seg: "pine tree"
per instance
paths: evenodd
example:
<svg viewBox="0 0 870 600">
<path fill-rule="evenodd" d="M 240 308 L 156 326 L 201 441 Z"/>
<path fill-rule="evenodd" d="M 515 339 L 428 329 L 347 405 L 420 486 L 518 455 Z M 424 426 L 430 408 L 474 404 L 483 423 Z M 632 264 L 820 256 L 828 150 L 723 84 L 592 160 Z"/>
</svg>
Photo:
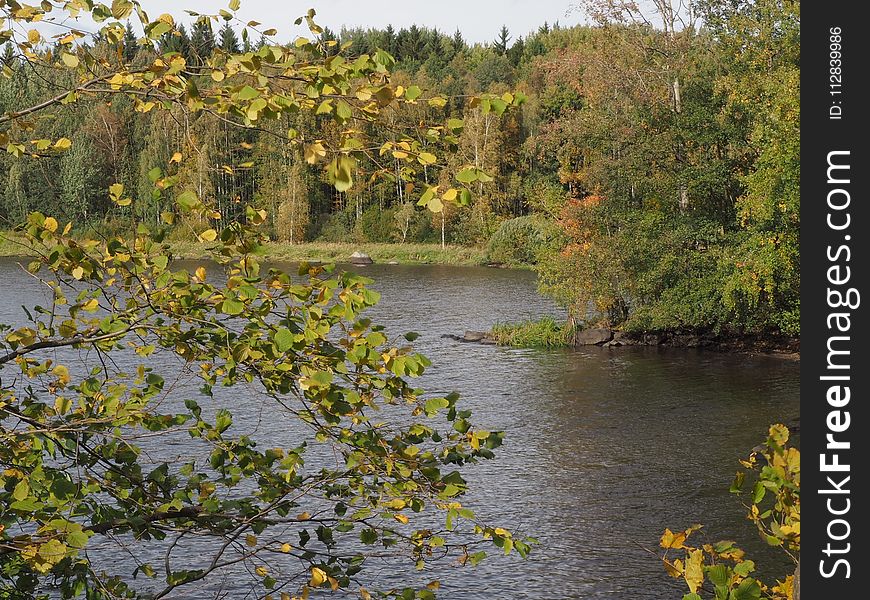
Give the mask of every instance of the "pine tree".
<svg viewBox="0 0 870 600">
<path fill-rule="evenodd" d="M 505 55 L 509 47 L 508 44 L 511 38 L 510 37 L 508 28 L 504 24 L 499 33 L 498 38 L 494 41 L 493 48 L 497 54 L 501 55 Z"/>
<path fill-rule="evenodd" d="M 523 37 L 519 37 L 516 41 L 511 47 L 508 51 L 507 55 L 510 61 L 514 66 L 518 66 L 522 59 L 524 53 L 525 47 L 525 43 Z"/>
<path fill-rule="evenodd" d="M 397 36 L 396 49 L 397 59 L 403 61 L 411 61 L 420 60 L 422 50 L 423 46 L 422 33 L 419 27 L 414 24 L 410 28 L 400 30 Z"/>
<path fill-rule="evenodd" d="M 191 57 L 191 40 L 183 24 L 180 24 L 176 31 L 171 31 L 166 33 L 161 36 L 158 43 L 158 47 L 161 54 L 176 52 L 182 55 L 185 59 L 189 61 Z"/>
<path fill-rule="evenodd" d="M 218 34 L 218 47 L 226 53 L 235 54 L 239 53 L 241 49 L 239 39 L 236 33 L 227 21 L 225 21 Z"/>
<path fill-rule="evenodd" d="M 382 35 L 382 41 L 380 45 L 382 49 L 394 56 L 396 55 L 396 38 L 397 38 L 395 30 L 392 25 L 388 24 Z"/>
<path fill-rule="evenodd" d="M 210 21 L 206 19 L 201 19 L 196 22 L 193 27 L 191 37 L 191 58 L 194 63 L 200 65 L 204 63 L 212 54 L 215 48 L 216 44 Z"/>
<path fill-rule="evenodd" d="M 124 35 L 122 41 L 123 55 L 125 62 L 129 63 L 133 61 L 138 51 L 138 44 L 137 39 L 129 19 L 126 23 Z"/>
<path fill-rule="evenodd" d="M 5 44 L 2 56 L 0 56 L 0 61 L 4 65 L 13 68 L 17 63 L 17 58 L 12 44 L 10 43 Z"/>
<path fill-rule="evenodd" d="M 453 49 L 454 54 L 458 54 L 462 52 L 466 49 L 466 43 L 462 35 L 460 30 L 457 28 L 453 36 L 451 41 Z"/>
<path fill-rule="evenodd" d="M 319 37 L 319 40 L 323 47 L 327 55 L 333 55 L 338 53 L 339 49 L 339 44 L 329 44 L 329 42 L 338 42 L 338 36 L 332 30 L 327 27 L 324 27 L 322 32 Z"/>
</svg>

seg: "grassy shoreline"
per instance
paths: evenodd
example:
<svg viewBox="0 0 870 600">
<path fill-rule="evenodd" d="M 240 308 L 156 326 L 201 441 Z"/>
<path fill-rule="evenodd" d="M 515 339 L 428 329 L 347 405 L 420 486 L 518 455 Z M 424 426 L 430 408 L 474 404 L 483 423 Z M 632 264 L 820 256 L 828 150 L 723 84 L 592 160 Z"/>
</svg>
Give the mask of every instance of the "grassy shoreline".
<svg viewBox="0 0 870 600">
<path fill-rule="evenodd" d="M 383 264 L 392 262 L 409 265 L 432 264 L 458 266 L 480 266 L 488 263 L 487 250 L 483 248 L 450 245 L 443 249 L 439 244 L 351 243 L 312 242 L 294 245 L 270 241 L 266 246 L 265 258 L 269 260 L 295 262 L 301 261 L 318 262 L 348 262 L 350 256 L 355 250 L 369 255 L 375 263 Z M 173 254 L 178 259 L 200 259 L 208 257 L 210 244 L 191 241 L 174 241 L 169 243 Z M 23 237 L 15 233 L 0 232 L 0 257 L 27 257 L 26 243 Z"/>
</svg>

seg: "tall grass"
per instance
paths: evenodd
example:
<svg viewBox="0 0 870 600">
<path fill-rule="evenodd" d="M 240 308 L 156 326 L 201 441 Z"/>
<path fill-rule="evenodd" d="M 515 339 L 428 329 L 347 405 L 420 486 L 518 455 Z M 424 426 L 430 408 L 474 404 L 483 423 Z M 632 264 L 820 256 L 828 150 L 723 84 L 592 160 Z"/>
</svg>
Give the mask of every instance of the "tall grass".
<svg viewBox="0 0 870 600">
<path fill-rule="evenodd" d="M 512 323 L 498 324 L 494 326 L 491 333 L 498 344 L 516 347 L 530 348 L 541 347 L 569 347 L 572 343 L 575 329 L 566 322 L 558 322 L 551 317 L 544 317 L 538 320 L 529 320 L 518 323 Z"/>
</svg>

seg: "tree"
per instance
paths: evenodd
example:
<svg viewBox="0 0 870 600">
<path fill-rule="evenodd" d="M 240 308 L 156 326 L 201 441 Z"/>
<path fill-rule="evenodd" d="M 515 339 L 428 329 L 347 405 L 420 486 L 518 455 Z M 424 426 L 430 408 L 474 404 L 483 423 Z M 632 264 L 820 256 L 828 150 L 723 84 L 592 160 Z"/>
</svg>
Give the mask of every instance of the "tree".
<svg viewBox="0 0 870 600">
<path fill-rule="evenodd" d="M 199 18 L 194 24 L 192 29 L 190 45 L 191 51 L 191 55 L 194 64 L 202 64 L 211 56 L 216 46 L 215 39 L 210 19 L 205 18 Z"/>
<path fill-rule="evenodd" d="M 4 45 L 3 50 L 2 56 L 0 56 L 0 61 L 3 65 L 12 69 L 17 61 L 13 44 L 8 43 Z"/>
<path fill-rule="evenodd" d="M 217 44 L 220 49 L 227 53 L 239 53 L 241 49 L 238 37 L 229 22 L 230 21 L 225 21 L 223 25 L 219 31 Z"/>
<path fill-rule="evenodd" d="M 177 29 L 163 34 L 160 39 L 158 47 L 160 54 L 167 54 L 173 52 L 180 53 L 187 61 L 191 61 L 191 40 L 184 25 L 180 24 Z"/>
<path fill-rule="evenodd" d="M 465 51 L 467 47 L 467 45 L 462 35 L 461 31 L 457 28 L 452 37 L 451 42 L 454 55 L 459 54 Z"/>
<path fill-rule="evenodd" d="M 0 327 L 0 566 L 0 596 L 29 597 L 45 592 L 64 598 L 164 597 L 225 576 L 237 564 L 248 569 L 255 594 L 309 594 L 311 589 L 372 595 L 358 583 L 371 547 L 379 546 L 378 556 L 408 556 L 420 568 L 440 557 L 475 563 L 485 556 L 484 545 L 525 555 L 531 542 L 480 520 L 460 502 L 467 488 L 461 467 L 493 456 L 503 434 L 475 428 L 456 395 L 432 396 L 409 382 L 429 366 L 428 360 L 398 340 L 392 340 L 361 313 L 379 299 L 363 277 L 303 264 L 298 277 L 260 265 L 267 213 L 249 205 L 239 217 L 216 209 L 185 173 L 187 156 L 207 157 L 208 136 L 225 136 L 215 154 L 231 153 L 224 127 L 244 132 L 287 115 L 333 122 L 334 135 L 319 138 L 313 130 L 291 128 L 282 138 L 341 195 L 367 174 L 361 172 L 371 146 L 398 161 L 409 180 L 440 160 L 434 152 L 449 148 L 463 121 L 401 133 L 385 142 L 372 136 L 382 112 L 417 103 L 447 104 L 442 96 L 423 100 L 420 88 L 390 82 L 391 56 L 378 54 L 343 63 L 313 40 L 301 38 L 288 47 L 266 43 L 257 58 L 214 55 L 209 16 L 201 17 L 194 30 L 196 63 L 189 67 L 183 55 L 153 55 L 155 44 L 175 27 L 168 14 L 151 21 L 136 10 L 151 53 L 144 65 L 135 67 L 76 42 L 86 34 L 73 28 L 51 54 L 29 51 L 41 42 L 18 26 L 0 32 L 0 41 L 12 38 L 34 70 L 54 68 L 67 76 L 51 96 L 8 107 L 0 115 L 0 145 L 15 159 L 59 157 L 69 181 L 69 212 L 76 212 L 83 194 L 98 194 L 87 170 L 97 164 L 73 130 L 35 139 L 25 125 L 70 104 L 123 99 L 139 114 L 159 114 L 178 124 L 184 147 L 165 149 L 170 160 L 147 171 L 162 224 L 184 220 L 200 240 L 213 245 L 214 273 L 174 263 L 161 226 L 142 222 L 132 236 L 72 237 L 74 221 L 33 211 L 21 228 L 36 259 L 27 267 L 49 290 L 49 301 L 24 313 L 22 322 Z M 283 414 L 300 434 L 286 447 L 267 447 L 212 401 L 218 388 L 241 385 L 256 387 L 271 415 Z M 103 24 L 99 36 L 117 45 L 126 30 L 119 20 L 134 15 L 134 3 L 118 1 L 111 6 L 68 4 L 54 10 L 82 13 Z M 159 565 L 142 558 L 131 573 L 87 551 L 99 542 L 107 544 L 148 541 L 163 554 Z M 467 203 L 481 172 L 463 168 L 444 188 L 429 187 L 419 201 L 434 211 L 444 202 Z M 148 450 L 181 432 L 203 450 L 181 466 Z M 156 368 L 155 355 L 169 357 L 200 383 L 182 397 Z M 123 182 L 112 182 L 106 199 L 86 200 L 85 205 L 127 207 L 134 203 Z M 1 6 L 5 18 L 18 25 L 42 19 L 46 9 Z M 426 589 L 383 590 L 385 597 L 433 597 Z M 246 167 L 218 163 L 218 186 Z M 203 540 L 193 556 L 177 551 L 187 538 Z M 314 38 L 322 32 L 311 10 L 304 17 Z M 385 405 L 397 420 L 370 417 Z M 65 352 L 78 351 L 91 358 L 83 365 Z M 494 96 L 474 99 L 491 111 Z M 521 101 L 499 99 L 498 111 Z"/>
<path fill-rule="evenodd" d="M 503 56 L 508 52 L 510 37 L 508 28 L 504 24 L 500 29 L 498 37 L 493 43 L 493 49 L 498 55 Z"/>
<path fill-rule="evenodd" d="M 124 60 L 128 63 L 132 62 L 135 57 L 138 50 L 138 42 L 130 21 L 127 21 L 125 27 L 122 44 Z"/>
</svg>

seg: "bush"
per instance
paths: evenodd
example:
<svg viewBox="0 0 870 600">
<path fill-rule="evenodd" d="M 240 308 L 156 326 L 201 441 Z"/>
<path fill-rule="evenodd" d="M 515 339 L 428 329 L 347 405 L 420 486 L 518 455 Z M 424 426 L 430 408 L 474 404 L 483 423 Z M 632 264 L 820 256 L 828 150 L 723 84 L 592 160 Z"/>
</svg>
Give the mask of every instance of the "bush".
<svg viewBox="0 0 870 600">
<path fill-rule="evenodd" d="M 489 241 L 488 250 L 489 260 L 493 262 L 514 265 L 522 264 L 531 265 L 537 264 L 545 254 L 558 250 L 562 245 L 562 235 L 554 224 L 542 217 L 535 215 L 530 215 L 504 221 L 495 232 Z"/>
<path fill-rule="evenodd" d="M 396 241 L 397 230 L 395 217 L 396 209 L 392 208 L 381 210 L 381 207 L 375 205 L 368 208 L 363 212 L 355 227 L 358 237 L 363 241 L 382 243 L 387 243 Z"/>
<path fill-rule="evenodd" d="M 346 242 L 351 241 L 355 223 L 355 215 L 353 211 L 347 210 L 327 215 L 318 215 L 309 232 L 316 240 L 330 242 Z"/>
</svg>

